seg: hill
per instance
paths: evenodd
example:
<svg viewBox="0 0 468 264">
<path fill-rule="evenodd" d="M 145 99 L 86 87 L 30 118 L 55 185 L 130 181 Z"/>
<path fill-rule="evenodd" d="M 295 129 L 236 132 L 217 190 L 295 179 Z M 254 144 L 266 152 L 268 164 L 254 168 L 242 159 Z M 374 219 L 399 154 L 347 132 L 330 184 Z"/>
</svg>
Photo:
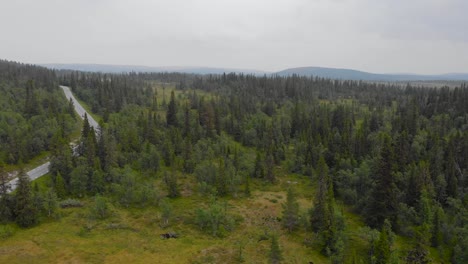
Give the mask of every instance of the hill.
<svg viewBox="0 0 468 264">
<path fill-rule="evenodd" d="M 50 69 L 65 70 L 72 70 L 90 72 L 117 73 L 140 72 L 176 72 L 192 74 L 210 74 L 239 73 L 250 74 L 258 76 L 268 75 L 289 76 L 293 75 L 321 77 L 326 78 L 348 80 L 381 81 L 388 81 L 392 82 L 405 81 L 426 81 L 468 81 L 468 73 L 451 73 L 434 75 L 400 74 L 385 74 L 373 73 L 351 69 L 318 67 L 304 67 L 290 68 L 276 72 L 271 72 L 259 70 L 251 69 L 223 68 L 212 67 L 182 66 L 165 66 L 157 67 L 134 65 L 120 65 L 98 64 L 55 64 L 40 64 Z"/>
<path fill-rule="evenodd" d="M 430 81 L 451 80 L 455 80 L 459 81 L 464 80 L 468 80 L 468 74 L 464 73 L 455 73 L 435 75 L 398 74 L 382 74 L 372 73 L 350 69 L 331 68 L 319 67 L 301 67 L 297 68 L 291 68 L 276 72 L 277 75 L 282 76 L 289 76 L 294 74 L 302 76 L 315 76 L 334 79 L 353 80 L 378 81 Z"/>
</svg>

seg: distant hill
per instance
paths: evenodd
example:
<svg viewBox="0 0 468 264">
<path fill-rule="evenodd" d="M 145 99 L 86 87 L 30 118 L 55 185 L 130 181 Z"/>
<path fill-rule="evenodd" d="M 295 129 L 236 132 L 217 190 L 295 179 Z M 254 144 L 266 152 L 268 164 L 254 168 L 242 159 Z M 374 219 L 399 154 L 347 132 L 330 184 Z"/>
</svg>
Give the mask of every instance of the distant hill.
<svg viewBox="0 0 468 264">
<path fill-rule="evenodd" d="M 95 72 L 117 73 L 134 72 L 175 72 L 199 74 L 207 74 L 240 73 L 257 75 L 258 76 L 269 75 L 290 76 L 294 74 L 302 76 L 309 76 L 329 78 L 333 79 L 352 80 L 377 81 L 389 81 L 391 82 L 406 81 L 468 81 L 468 73 L 455 73 L 436 75 L 397 74 L 382 74 L 372 73 L 350 69 L 329 68 L 321 67 L 308 67 L 290 68 L 274 73 L 265 71 L 246 69 L 223 68 L 207 67 L 155 67 L 145 66 L 123 65 L 89 64 L 40 64 L 43 66 L 54 69 L 62 70 L 73 70 Z"/>
<path fill-rule="evenodd" d="M 289 76 L 294 74 L 302 76 L 315 76 L 329 78 L 333 79 L 354 80 L 379 81 L 426 81 L 449 80 L 455 80 L 459 81 L 464 80 L 468 80 L 468 73 L 459 73 L 435 75 L 398 74 L 379 74 L 349 69 L 328 68 L 320 67 L 302 67 L 298 68 L 291 68 L 274 73 L 280 76 Z"/>
<path fill-rule="evenodd" d="M 88 71 L 91 72 L 119 73 L 134 72 L 179 72 L 183 73 L 204 74 L 217 74 L 230 73 L 232 72 L 237 73 L 241 73 L 257 75 L 263 75 L 269 73 L 264 71 L 245 69 L 222 68 L 206 67 L 155 67 L 145 66 L 123 65 L 90 64 L 41 64 L 41 65 L 51 69 L 66 70 Z"/>
</svg>

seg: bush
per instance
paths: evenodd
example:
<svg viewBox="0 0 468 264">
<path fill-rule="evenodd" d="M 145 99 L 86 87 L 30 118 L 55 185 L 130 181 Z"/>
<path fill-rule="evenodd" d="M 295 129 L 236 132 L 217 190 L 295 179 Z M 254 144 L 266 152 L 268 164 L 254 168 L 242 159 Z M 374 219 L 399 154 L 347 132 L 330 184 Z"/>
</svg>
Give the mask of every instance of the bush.
<svg viewBox="0 0 468 264">
<path fill-rule="evenodd" d="M 109 216 L 110 212 L 107 202 L 107 200 L 103 197 L 100 196 L 96 196 L 94 206 L 90 209 L 91 217 L 94 218 L 101 219 L 101 220 L 106 218 Z"/>
<path fill-rule="evenodd" d="M 14 234 L 14 230 L 11 226 L 5 225 L 0 225 L 0 237 L 1 239 L 5 239 L 12 236 Z"/>
<path fill-rule="evenodd" d="M 60 207 L 63 208 L 83 207 L 83 203 L 81 201 L 73 199 L 67 199 L 60 202 Z"/>
<path fill-rule="evenodd" d="M 202 209 L 198 209 L 196 212 L 196 221 L 199 226 L 201 230 L 205 231 L 215 237 L 224 237 L 228 231 L 232 230 L 235 224 L 235 220 L 231 216 L 227 214 L 226 209 L 227 205 L 217 202 L 212 196 L 210 206 L 206 210 Z"/>
</svg>

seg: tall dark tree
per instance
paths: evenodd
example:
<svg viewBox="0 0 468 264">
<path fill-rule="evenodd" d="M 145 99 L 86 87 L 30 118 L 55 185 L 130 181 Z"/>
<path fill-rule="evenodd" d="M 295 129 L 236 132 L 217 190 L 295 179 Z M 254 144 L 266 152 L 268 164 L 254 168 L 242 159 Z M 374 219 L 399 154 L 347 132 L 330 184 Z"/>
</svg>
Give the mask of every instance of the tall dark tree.
<svg viewBox="0 0 468 264">
<path fill-rule="evenodd" d="M 259 151 L 257 151 L 256 156 L 254 167 L 254 169 L 252 173 L 252 177 L 257 178 L 264 178 L 265 176 L 265 167 L 262 155 L 263 154 Z"/>
<path fill-rule="evenodd" d="M 178 125 L 177 114 L 177 107 L 175 99 L 174 91 L 171 91 L 171 95 L 170 102 L 169 102 L 166 114 L 166 120 L 167 126 L 176 126 Z"/>
<path fill-rule="evenodd" d="M 277 236 L 275 235 L 273 235 L 271 239 L 270 253 L 269 258 L 271 264 L 280 264 L 283 259 L 282 252 L 279 245 Z"/>
<path fill-rule="evenodd" d="M 28 176 L 22 169 L 18 176 L 18 183 L 15 198 L 16 198 L 15 215 L 15 219 L 17 224 L 22 227 L 30 227 L 38 223 L 38 212 L 34 205 L 33 194 L 30 181 Z"/>
<path fill-rule="evenodd" d="M 397 190 L 393 167 L 393 149 L 391 143 L 391 139 L 388 135 L 384 135 L 383 141 L 383 145 L 381 149 L 380 154 L 377 171 L 375 177 L 375 188 L 373 189 L 370 202 L 366 212 L 366 219 L 368 224 L 372 227 L 381 227 L 387 218 L 393 226 L 396 224 L 397 210 Z"/>
<path fill-rule="evenodd" d="M 178 186 L 177 175 L 174 171 L 170 173 L 166 171 L 164 174 L 164 181 L 167 187 L 168 193 L 168 197 L 173 198 L 179 197 L 180 195 L 179 187 Z"/>
<path fill-rule="evenodd" d="M 0 165 L 0 223 L 2 223 L 7 222 L 11 220 L 13 216 L 12 207 L 13 203 L 12 198 L 9 192 L 11 190 L 11 186 L 9 184 L 7 174 L 4 170 L 2 165 Z"/>
<path fill-rule="evenodd" d="M 390 263 L 391 252 L 392 242 L 392 236 L 391 225 L 389 221 L 385 220 L 382 227 L 379 238 L 376 244 L 375 251 L 375 263 L 378 264 L 385 264 Z"/>
<path fill-rule="evenodd" d="M 319 234 L 322 246 L 322 253 L 329 255 L 335 254 L 337 233 L 336 222 L 334 212 L 334 204 L 333 183 L 328 172 L 328 167 L 323 156 L 319 159 L 317 166 L 317 172 L 319 184 L 314 202 L 314 206 L 311 211 L 311 223 L 312 229 Z"/>
<path fill-rule="evenodd" d="M 283 205 L 282 222 L 284 227 L 290 232 L 291 232 L 297 228 L 299 224 L 299 204 L 298 204 L 296 195 L 292 188 L 288 188 L 286 201 Z"/>
</svg>

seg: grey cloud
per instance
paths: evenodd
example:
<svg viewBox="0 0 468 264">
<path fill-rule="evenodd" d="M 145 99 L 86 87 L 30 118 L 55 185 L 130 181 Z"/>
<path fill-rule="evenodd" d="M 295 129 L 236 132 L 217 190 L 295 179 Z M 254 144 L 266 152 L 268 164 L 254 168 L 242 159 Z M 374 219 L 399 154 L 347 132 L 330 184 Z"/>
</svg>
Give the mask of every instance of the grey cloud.
<svg viewBox="0 0 468 264">
<path fill-rule="evenodd" d="M 262 70 L 277 70 L 288 67 L 305 66 L 320 66 L 353 68 L 377 72 L 394 72 L 435 73 L 468 71 L 468 37 L 466 33 L 468 3 L 462 0 L 380 0 L 256 0 L 174 0 L 170 1 L 152 0 L 101 0 L 97 1 L 23 0 L 8 1 L 1 0 L 0 31 L 2 35 L 0 43 L 0 57 L 28 62 L 89 63 L 132 64 L 155 66 L 201 66 L 243 68 L 256 68 Z"/>
</svg>

